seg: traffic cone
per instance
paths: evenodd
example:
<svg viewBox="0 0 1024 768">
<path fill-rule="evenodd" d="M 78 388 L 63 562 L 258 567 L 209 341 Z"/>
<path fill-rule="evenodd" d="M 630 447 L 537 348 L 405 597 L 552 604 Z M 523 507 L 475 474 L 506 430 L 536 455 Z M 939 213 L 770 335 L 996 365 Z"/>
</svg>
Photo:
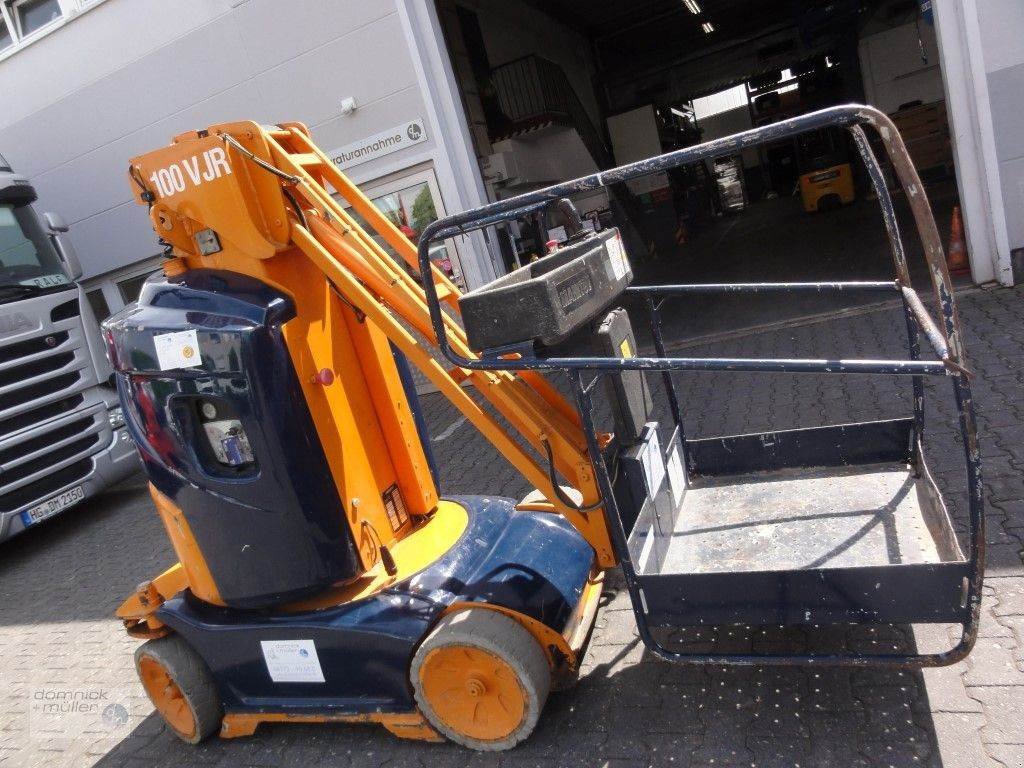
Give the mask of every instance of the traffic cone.
<svg viewBox="0 0 1024 768">
<path fill-rule="evenodd" d="M 951 230 L 947 258 L 947 264 L 950 274 L 957 275 L 969 274 L 970 267 L 966 252 L 963 234 L 963 227 L 960 206 L 955 206 L 952 213 Z"/>
</svg>

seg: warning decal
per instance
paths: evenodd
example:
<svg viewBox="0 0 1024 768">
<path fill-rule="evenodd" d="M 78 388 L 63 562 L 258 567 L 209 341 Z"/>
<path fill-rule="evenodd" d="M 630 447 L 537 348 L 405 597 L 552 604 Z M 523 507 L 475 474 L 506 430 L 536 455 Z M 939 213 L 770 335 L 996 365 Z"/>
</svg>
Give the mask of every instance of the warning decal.
<svg viewBox="0 0 1024 768">
<path fill-rule="evenodd" d="M 154 336 L 154 345 L 160 370 L 194 367 L 201 365 L 201 359 L 197 334 L 195 330 L 182 331 L 163 334 Z"/>
<path fill-rule="evenodd" d="M 323 683 L 325 681 L 314 643 L 310 638 L 301 640 L 261 641 L 261 647 L 269 675 L 272 681 L 277 683 L 294 682 Z"/>
</svg>

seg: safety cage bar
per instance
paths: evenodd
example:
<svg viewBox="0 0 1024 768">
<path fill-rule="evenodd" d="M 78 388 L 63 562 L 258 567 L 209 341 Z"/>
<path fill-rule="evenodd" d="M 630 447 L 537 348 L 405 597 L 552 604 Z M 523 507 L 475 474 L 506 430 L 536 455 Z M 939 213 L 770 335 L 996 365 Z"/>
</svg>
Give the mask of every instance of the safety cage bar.
<svg viewBox="0 0 1024 768">
<path fill-rule="evenodd" d="M 608 521 L 634 607 L 641 638 L 654 654 L 673 662 L 725 664 L 827 664 L 909 666 L 939 666 L 954 663 L 968 654 L 977 635 L 985 550 L 982 484 L 976 425 L 957 308 L 941 241 L 923 186 L 896 127 L 882 111 L 864 105 L 843 104 L 562 183 L 439 219 L 425 228 L 417 245 L 420 274 L 430 274 L 429 246 L 437 240 L 463 235 L 543 208 L 566 197 L 707 159 L 738 153 L 743 149 L 831 126 L 849 129 L 877 196 L 896 271 L 895 281 L 868 281 L 696 284 L 627 287 L 624 293 L 642 298 L 647 308 L 656 357 L 538 357 L 529 344 L 489 352 L 477 360 L 458 355 L 449 344 L 436 287 L 430 279 L 422 281 L 439 350 L 448 361 L 461 368 L 488 370 L 566 370 L 573 386 Z M 593 421 L 591 391 L 605 372 L 622 370 L 661 371 L 675 425 L 674 435 L 686 451 L 679 401 L 671 375 L 674 370 L 906 375 L 913 378 L 913 454 L 918 457 L 924 429 L 923 376 L 947 376 L 952 380 L 967 467 L 970 537 L 964 602 L 967 614 L 960 643 L 946 652 L 929 654 L 780 655 L 679 653 L 663 647 L 651 634 L 643 607 L 644 600 L 628 547 L 628 539 Z M 908 334 L 909 360 L 702 358 L 668 356 L 658 313 L 665 301 L 693 293 L 743 293 L 850 292 L 894 292 L 902 301 Z M 936 323 L 911 283 L 893 201 L 877 157 L 864 130 L 865 124 L 876 131 L 906 195 L 924 251 L 941 322 Z M 939 360 L 921 360 L 920 337 L 922 332 Z M 597 371 L 595 378 L 584 384 L 582 370 Z"/>
</svg>

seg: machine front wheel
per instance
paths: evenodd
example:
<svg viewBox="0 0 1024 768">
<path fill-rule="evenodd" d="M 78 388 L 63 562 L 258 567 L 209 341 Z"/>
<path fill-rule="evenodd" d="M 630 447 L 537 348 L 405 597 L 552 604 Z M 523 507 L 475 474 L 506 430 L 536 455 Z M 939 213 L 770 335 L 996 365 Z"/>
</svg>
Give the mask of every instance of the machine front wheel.
<svg viewBox="0 0 1024 768">
<path fill-rule="evenodd" d="M 190 744 L 196 744 L 219 730 L 223 715 L 222 702 L 215 682 L 205 662 L 183 639 L 173 634 L 166 637 L 147 641 L 135 651 L 135 661 L 138 674 L 147 694 L 158 712 L 178 737 Z"/>
<path fill-rule="evenodd" d="M 498 751 L 511 748 L 529 736 L 535 727 L 551 686 L 551 672 L 545 653 L 533 636 L 519 623 L 504 614 L 488 609 L 471 609 L 443 618 L 416 652 L 411 668 L 411 680 L 417 704 L 431 725 L 450 740 L 475 750 Z"/>
</svg>

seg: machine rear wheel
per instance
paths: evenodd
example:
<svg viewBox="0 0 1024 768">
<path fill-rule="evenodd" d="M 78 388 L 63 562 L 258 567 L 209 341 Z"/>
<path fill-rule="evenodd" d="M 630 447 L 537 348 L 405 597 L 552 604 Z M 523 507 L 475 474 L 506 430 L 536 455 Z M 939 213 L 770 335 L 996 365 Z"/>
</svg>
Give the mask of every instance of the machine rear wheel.
<svg viewBox="0 0 1024 768">
<path fill-rule="evenodd" d="M 430 724 L 450 740 L 476 750 L 497 751 L 508 749 L 528 737 L 535 727 L 551 686 L 551 672 L 545 653 L 531 634 L 512 618 L 493 610 L 471 609 L 444 618 L 422 644 L 415 655 L 411 669 L 411 680 L 417 703 Z"/>
<path fill-rule="evenodd" d="M 223 718 L 223 707 L 216 684 L 205 662 L 186 642 L 175 634 L 143 643 L 135 652 L 136 669 L 146 692 L 156 709 L 179 738 L 191 744 L 196 744 L 217 731 Z"/>
</svg>

